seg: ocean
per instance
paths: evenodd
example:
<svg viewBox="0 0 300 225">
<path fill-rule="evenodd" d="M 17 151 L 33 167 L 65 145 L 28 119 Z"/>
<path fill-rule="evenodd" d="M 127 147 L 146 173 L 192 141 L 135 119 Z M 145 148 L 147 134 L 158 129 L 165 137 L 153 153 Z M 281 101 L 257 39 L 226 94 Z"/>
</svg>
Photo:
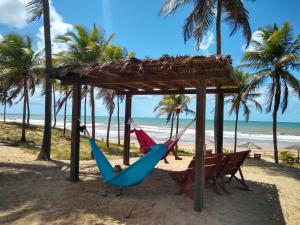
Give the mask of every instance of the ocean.
<svg viewBox="0 0 300 225">
<path fill-rule="evenodd" d="M 250 121 L 247 123 L 241 120 L 238 125 L 238 145 L 250 141 L 251 141 L 258 145 L 263 147 L 272 145 L 272 122 L 266 122 Z M 141 128 L 145 130 L 156 142 L 161 142 L 167 139 L 170 133 L 170 124 L 166 124 L 166 118 L 134 118 L 135 123 Z M 278 122 L 278 145 L 282 148 L 296 144 L 300 144 L 300 123 Z M 105 140 L 108 117 L 102 116 L 96 116 L 96 138 Z M 234 121 L 228 121 L 224 120 L 224 145 L 232 145 L 234 138 Z M 195 124 L 191 125 L 181 138 L 181 142 L 187 144 L 194 144 L 195 138 Z M 206 120 L 206 142 L 209 144 L 213 143 L 213 120 Z M 117 118 L 113 116 L 110 134 L 110 140 L 117 140 Z M 31 115 L 30 123 L 36 125 L 43 125 L 44 115 Z M 7 117 L 7 121 L 22 122 L 22 116 L 17 114 L 9 114 Z M 63 116 L 59 115 L 57 118 L 57 127 L 63 128 Z M 180 128 L 184 127 L 192 120 L 186 119 L 180 119 Z M 124 122 L 124 118 L 120 117 L 121 133 L 121 137 L 123 137 Z M 67 116 L 67 128 L 70 129 L 71 125 L 71 116 Z M 87 117 L 88 124 L 87 128 L 91 131 L 90 117 Z M 132 136 L 133 140 L 135 138 L 133 134 Z"/>
</svg>

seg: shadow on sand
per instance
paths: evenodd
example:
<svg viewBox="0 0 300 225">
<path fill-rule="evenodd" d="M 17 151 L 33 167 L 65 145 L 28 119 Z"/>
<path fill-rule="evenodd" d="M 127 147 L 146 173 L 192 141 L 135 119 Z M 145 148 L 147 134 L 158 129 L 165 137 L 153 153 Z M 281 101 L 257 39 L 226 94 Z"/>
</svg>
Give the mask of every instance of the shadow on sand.
<svg viewBox="0 0 300 225">
<path fill-rule="evenodd" d="M 234 188 L 235 184 L 229 187 L 231 194 L 217 195 L 210 189 L 205 189 L 205 209 L 200 213 L 193 211 L 193 202 L 185 195 L 174 195 L 178 190 L 177 186 L 170 178 L 166 170 L 157 169 L 140 185 L 124 191 L 123 195 L 116 197 L 112 188 L 103 183 L 98 177 L 96 167 L 88 163 L 82 163 L 80 182 L 74 183 L 68 182 L 68 164 L 58 161 L 52 161 L 48 163 L 35 162 L 31 164 L 11 163 L 0 163 L 0 216 L 0 224 L 23 224 L 30 222 L 40 224 L 145 224 L 249 224 L 285 224 L 276 186 L 268 184 L 247 181 L 253 191 L 242 191 Z"/>
</svg>

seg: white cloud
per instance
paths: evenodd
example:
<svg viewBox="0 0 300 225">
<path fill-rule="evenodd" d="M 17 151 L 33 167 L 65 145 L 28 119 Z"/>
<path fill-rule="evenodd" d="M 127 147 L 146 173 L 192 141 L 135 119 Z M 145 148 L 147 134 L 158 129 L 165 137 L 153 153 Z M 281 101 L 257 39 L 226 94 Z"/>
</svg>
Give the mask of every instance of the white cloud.
<svg viewBox="0 0 300 225">
<path fill-rule="evenodd" d="M 260 30 L 256 30 L 258 31 L 253 32 L 251 38 L 251 40 L 258 41 L 256 42 L 261 42 L 262 40 L 262 35 L 261 37 L 262 32 Z M 252 44 L 251 46 L 251 42 L 248 48 L 246 48 L 246 44 L 242 46 L 242 51 L 254 51 L 254 48 Z"/>
<path fill-rule="evenodd" d="M 0 41 L 3 40 L 3 37 L 0 33 Z"/>
<path fill-rule="evenodd" d="M 52 3 L 52 1 L 50 1 L 50 14 L 51 30 L 52 48 L 52 52 L 54 53 L 58 53 L 58 52 L 63 50 L 66 48 L 63 44 L 55 42 L 55 37 L 58 35 L 63 34 L 68 31 L 73 29 L 73 25 L 68 23 L 65 23 L 63 19 L 59 14 L 54 7 Z M 38 50 L 42 50 L 44 47 L 44 30 L 43 26 L 41 26 L 37 35 L 38 39 L 37 46 Z"/>
<path fill-rule="evenodd" d="M 197 47 L 201 50 L 208 53 L 208 50 L 213 43 L 213 40 L 214 36 L 212 32 L 210 31 L 208 31 L 208 32 L 203 38 L 201 42 Z"/>
<path fill-rule="evenodd" d="M 152 99 L 156 96 L 152 95 L 138 95 L 134 97 L 137 99 Z"/>
<path fill-rule="evenodd" d="M 1 0 L 0 3 L 0 24 L 11 26 L 19 28 L 25 27 L 27 22 L 26 19 L 26 14 L 25 5 L 27 1 L 28 0 Z"/>
</svg>

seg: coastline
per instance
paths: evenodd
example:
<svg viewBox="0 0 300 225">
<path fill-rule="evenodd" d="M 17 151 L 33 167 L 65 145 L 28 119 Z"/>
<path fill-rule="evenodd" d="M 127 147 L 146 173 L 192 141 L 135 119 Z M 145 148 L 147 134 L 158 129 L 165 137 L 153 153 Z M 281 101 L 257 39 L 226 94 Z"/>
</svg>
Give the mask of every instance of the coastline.
<svg viewBox="0 0 300 225">
<path fill-rule="evenodd" d="M 238 133 L 238 145 L 251 141 L 262 148 L 260 149 L 255 149 L 251 151 L 253 152 L 268 155 L 273 155 L 273 150 L 272 135 L 267 133 L 263 134 L 266 129 L 263 125 L 267 122 L 251 122 L 258 126 L 256 127 L 252 125 L 247 127 L 240 126 Z M 165 120 L 161 118 L 160 119 L 154 118 L 138 118 L 134 120 L 139 121 L 140 128 L 144 129 L 146 133 L 158 143 L 164 142 L 169 136 L 170 126 L 165 124 Z M 294 125 L 286 122 L 285 126 L 294 126 L 292 129 L 293 132 L 285 134 L 284 132 L 278 133 L 278 145 L 279 151 L 286 151 L 285 147 L 299 143 L 300 143 L 300 123 L 299 126 L 299 135 L 296 135 L 298 131 L 298 124 Z M 179 143 L 179 148 L 189 152 L 194 152 L 195 129 L 191 126 L 184 134 Z M 98 117 L 96 121 L 96 138 L 100 140 L 106 140 L 106 117 Z M 233 139 L 234 131 L 228 130 L 224 126 L 224 149 L 233 151 Z M 207 149 L 214 149 L 213 142 L 213 130 L 211 130 L 211 123 L 209 120 L 206 132 L 206 139 Z M 117 128 L 116 121 L 113 120 L 110 133 L 110 142 L 117 143 Z M 31 117 L 30 124 L 43 126 L 42 115 L 32 115 Z M 20 115 L 13 115 L 9 114 L 7 117 L 7 122 L 14 122 L 21 123 Z M 138 147 L 138 143 L 134 134 L 131 134 L 131 141 L 132 145 Z M 63 122 L 59 116 L 58 119 L 56 128 L 63 128 Z M 121 125 L 120 129 L 121 133 L 121 143 L 123 139 L 123 122 L 121 117 Z M 181 123 L 181 128 L 191 120 L 184 119 L 180 121 Z M 71 130 L 71 122 L 68 117 L 67 124 L 67 129 Z M 224 124 L 227 125 L 233 121 L 225 121 Z M 91 125 L 87 123 L 87 128 L 91 130 Z M 248 133 L 244 132 L 246 128 L 250 128 Z M 238 148 L 238 152 L 246 149 Z M 296 154 L 296 150 L 291 152 Z M 285 132 L 288 131 L 285 127 Z"/>
</svg>

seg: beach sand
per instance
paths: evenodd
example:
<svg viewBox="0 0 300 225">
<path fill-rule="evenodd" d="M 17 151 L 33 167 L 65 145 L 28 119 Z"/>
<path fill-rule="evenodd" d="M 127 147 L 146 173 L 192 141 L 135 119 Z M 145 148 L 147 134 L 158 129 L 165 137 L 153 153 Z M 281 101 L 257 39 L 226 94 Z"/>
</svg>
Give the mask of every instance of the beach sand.
<svg viewBox="0 0 300 225">
<path fill-rule="evenodd" d="M 170 178 L 167 172 L 171 170 L 182 170 L 186 168 L 191 158 L 186 156 L 182 161 L 175 161 L 173 157 L 169 157 L 170 164 L 160 162 L 155 170 L 142 184 L 124 191 L 123 195 L 118 197 L 114 195 L 113 189 L 106 185 L 99 179 L 94 161 L 80 161 L 80 182 L 74 183 L 68 182 L 69 170 L 69 161 L 58 161 L 44 162 L 35 160 L 36 156 L 25 152 L 19 148 L 14 147 L 0 146 L 0 224 L 12 224 L 16 225 L 33 224 L 138 224 L 203 224 L 207 225 L 228 224 L 249 224 L 253 225 L 266 224 L 300 224 L 300 170 L 261 160 L 248 160 L 243 168 L 243 172 L 251 191 L 243 191 L 237 188 L 238 183 L 232 183 L 228 187 L 231 194 L 218 195 L 209 188 L 205 189 L 204 209 L 201 213 L 193 211 L 193 201 L 185 195 L 175 195 L 179 188 Z M 113 160 L 114 165 L 122 160 Z"/>
</svg>

